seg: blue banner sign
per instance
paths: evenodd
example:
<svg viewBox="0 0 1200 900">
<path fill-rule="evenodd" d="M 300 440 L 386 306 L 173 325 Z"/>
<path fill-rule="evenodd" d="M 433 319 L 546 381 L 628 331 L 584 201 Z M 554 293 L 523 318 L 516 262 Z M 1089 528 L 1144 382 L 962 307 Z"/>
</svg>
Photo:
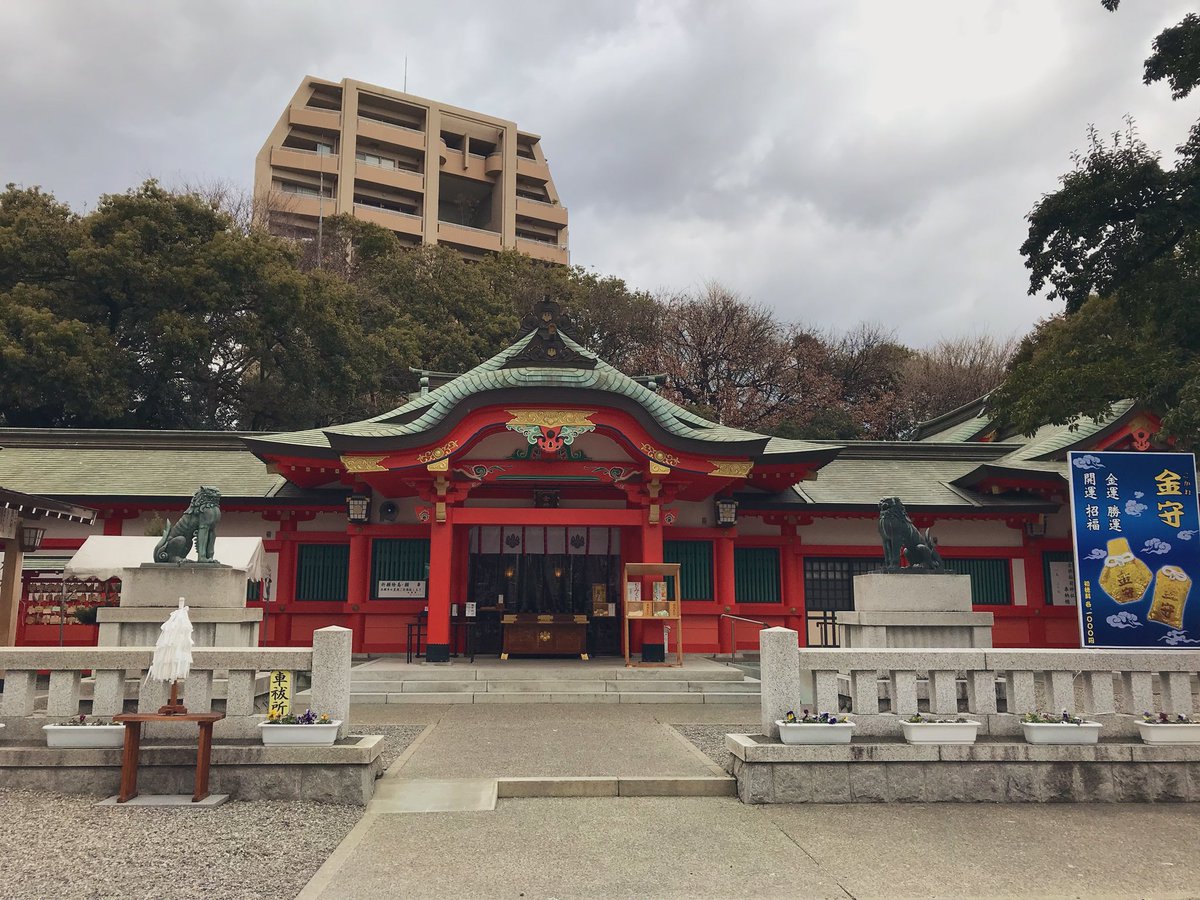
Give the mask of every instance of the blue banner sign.
<svg viewBox="0 0 1200 900">
<path fill-rule="evenodd" d="M 1068 457 L 1082 647 L 1088 648 L 1151 649 L 1200 647 L 1200 597 L 1193 597 L 1193 580 L 1200 576 L 1200 513 L 1197 506 L 1195 456 L 1183 453 L 1127 452 L 1069 452 Z"/>
</svg>

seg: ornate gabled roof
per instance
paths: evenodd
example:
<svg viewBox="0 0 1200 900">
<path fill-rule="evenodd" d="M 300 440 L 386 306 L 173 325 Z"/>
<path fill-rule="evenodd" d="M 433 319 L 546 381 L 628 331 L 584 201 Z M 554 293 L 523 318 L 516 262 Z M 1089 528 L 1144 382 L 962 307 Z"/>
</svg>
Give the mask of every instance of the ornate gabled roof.
<svg viewBox="0 0 1200 900">
<path fill-rule="evenodd" d="M 513 402 L 511 391 L 534 392 L 533 402 L 588 402 L 591 393 L 598 403 L 617 403 L 638 412 L 659 430 L 680 443 L 707 446 L 708 451 L 767 456 L 780 461 L 794 455 L 834 457 L 839 445 L 780 439 L 715 423 L 690 412 L 613 367 L 559 331 L 558 336 L 571 357 L 586 361 L 587 367 L 572 365 L 517 365 L 539 333 L 534 330 L 509 347 L 459 377 L 380 416 L 344 425 L 246 439 L 249 446 L 260 455 L 287 453 L 288 448 L 310 455 L 331 457 L 347 450 L 369 449 L 384 443 L 397 446 L 413 445 L 436 436 L 450 424 L 457 407 L 473 408 L 492 402 Z"/>
</svg>

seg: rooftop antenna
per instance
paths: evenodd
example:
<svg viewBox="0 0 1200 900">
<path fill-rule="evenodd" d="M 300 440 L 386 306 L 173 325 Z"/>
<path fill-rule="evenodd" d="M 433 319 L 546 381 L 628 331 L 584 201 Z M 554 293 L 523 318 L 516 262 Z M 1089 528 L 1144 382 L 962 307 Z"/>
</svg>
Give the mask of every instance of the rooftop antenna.
<svg viewBox="0 0 1200 900">
<path fill-rule="evenodd" d="M 404 63 L 403 92 L 407 94 L 407 56 L 404 57 Z"/>
</svg>

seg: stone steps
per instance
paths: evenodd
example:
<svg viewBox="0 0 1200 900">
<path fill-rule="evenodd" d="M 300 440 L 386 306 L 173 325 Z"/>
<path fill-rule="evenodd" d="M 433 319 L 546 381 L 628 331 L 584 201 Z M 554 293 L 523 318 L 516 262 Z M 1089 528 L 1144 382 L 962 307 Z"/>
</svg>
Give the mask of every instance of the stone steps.
<svg viewBox="0 0 1200 900">
<path fill-rule="evenodd" d="M 696 691 L 680 692 L 586 692 L 477 691 L 460 693 L 448 692 L 351 693 L 351 704 L 438 704 L 503 703 L 567 703 L 571 704 L 598 703 L 647 704 L 652 703 L 697 704 L 729 703 L 759 705 L 759 695 L 750 693 L 725 693 Z M 295 703 L 300 704 L 308 703 L 308 697 L 303 693 L 296 696 Z"/>
<path fill-rule="evenodd" d="M 759 682 L 751 680 L 738 682 L 728 681 L 556 681 L 534 680 L 472 681 L 447 680 L 443 681 L 356 681 L 351 682 L 351 693 L 551 693 L 574 694 L 607 693 L 744 693 L 757 695 L 760 691 Z"/>
</svg>

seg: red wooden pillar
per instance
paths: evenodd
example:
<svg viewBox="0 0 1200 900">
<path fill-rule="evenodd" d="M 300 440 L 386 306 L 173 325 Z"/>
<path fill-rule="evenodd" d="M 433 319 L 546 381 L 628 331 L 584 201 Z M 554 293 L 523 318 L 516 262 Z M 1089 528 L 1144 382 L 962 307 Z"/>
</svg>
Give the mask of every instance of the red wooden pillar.
<svg viewBox="0 0 1200 900">
<path fill-rule="evenodd" d="M 1024 563 L 1027 609 L 1030 615 L 1027 619 L 1029 647 L 1047 647 L 1045 612 L 1047 607 L 1042 563 L 1041 546 L 1037 539 L 1024 534 L 1022 539 L 1023 547 L 1022 559 Z"/>
<path fill-rule="evenodd" d="M 284 608 L 295 601 L 297 566 L 297 545 L 294 539 L 297 531 L 297 521 L 288 517 L 280 522 L 278 534 L 279 541 L 278 568 L 275 595 L 276 602 L 279 607 Z M 287 646 L 290 641 L 290 614 L 283 612 L 275 627 L 273 644 Z"/>
<path fill-rule="evenodd" d="M 731 529 L 714 541 L 716 572 L 716 600 L 725 612 L 736 613 L 737 609 L 736 605 L 734 567 L 734 545 L 735 531 Z M 720 653 L 731 653 L 736 649 L 730 645 L 728 620 L 718 619 L 718 645 Z"/>
<path fill-rule="evenodd" d="M 452 590 L 453 552 L 453 527 L 451 523 L 451 510 L 446 508 L 446 522 L 432 522 L 430 528 L 430 556 L 428 590 L 428 608 L 426 662 L 448 662 L 450 657 L 450 609 Z"/>
<path fill-rule="evenodd" d="M 125 516 L 118 513 L 103 518 L 103 534 L 107 536 L 120 536 L 122 533 Z"/>
<path fill-rule="evenodd" d="M 782 534 L 785 542 L 781 549 L 781 554 L 783 589 L 783 600 L 786 612 L 785 623 L 787 627 L 797 631 L 799 644 L 802 648 L 806 646 L 806 616 L 801 538 L 797 532 L 796 526 L 788 524 L 782 527 Z"/>
<path fill-rule="evenodd" d="M 370 582 L 370 537 L 363 533 L 361 525 L 352 525 L 347 527 L 350 534 L 347 602 L 350 606 L 351 620 L 364 626 L 354 630 L 354 652 L 361 652 L 364 644 L 368 643 L 365 633 L 365 619 L 360 612 L 369 598 Z"/>
<path fill-rule="evenodd" d="M 641 528 L 642 562 L 647 563 L 663 563 L 663 529 L 660 523 L 650 524 L 650 508 L 644 508 Z M 641 641 L 641 655 L 643 660 L 649 662 L 659 662 L 665 660 L 665 646 L 661 622 L 641 621 L 638 630 Z M 648 587 L 655 579 L 642 579 L 642 596 L 646 599 L 651 599 L 653 589 Z M 677 639 L 679 635 L 672 635 L 672 642 Z M 682 627 L 682 621 L 676 627 Z"/>
</svg>

